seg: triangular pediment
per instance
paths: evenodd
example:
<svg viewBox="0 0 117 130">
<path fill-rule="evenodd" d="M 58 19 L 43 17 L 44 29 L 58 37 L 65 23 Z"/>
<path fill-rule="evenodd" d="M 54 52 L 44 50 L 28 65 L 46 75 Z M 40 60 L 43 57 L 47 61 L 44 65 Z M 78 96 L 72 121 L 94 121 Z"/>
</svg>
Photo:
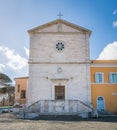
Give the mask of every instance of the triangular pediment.
<svg viewBox="0 0 117 130">
<path fill-rule="evenodd" d="M 47 23 L 32 29 L 28 30 L 29 33 L 44 32 L 73 32 L 88 33 L 90 36 L 91 32 L 91 31 L 87 29 L 77 25 L 71 23 L 62 19 L 57 19 L 57 20 Z"/>
</svg>

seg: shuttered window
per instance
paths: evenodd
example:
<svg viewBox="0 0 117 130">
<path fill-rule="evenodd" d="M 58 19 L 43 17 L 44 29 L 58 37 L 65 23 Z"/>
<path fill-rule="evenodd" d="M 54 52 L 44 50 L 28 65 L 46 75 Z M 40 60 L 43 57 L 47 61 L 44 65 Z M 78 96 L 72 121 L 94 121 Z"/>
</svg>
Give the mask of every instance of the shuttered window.
<svg viewBox="0 0 117 130">
<path fill-rule="evenodd" d="M 95 75 L 95 83 L 103 83 L 104 81 L 104 74 L 101 72 L 96 72 Z"/>
<path fill-rule="evenodd" d="M 115 73 L 111 72 L 109 76 L 110 82 L 111 83 L 117 83 L 117 72 L 113 72 Z"/>
</svg>

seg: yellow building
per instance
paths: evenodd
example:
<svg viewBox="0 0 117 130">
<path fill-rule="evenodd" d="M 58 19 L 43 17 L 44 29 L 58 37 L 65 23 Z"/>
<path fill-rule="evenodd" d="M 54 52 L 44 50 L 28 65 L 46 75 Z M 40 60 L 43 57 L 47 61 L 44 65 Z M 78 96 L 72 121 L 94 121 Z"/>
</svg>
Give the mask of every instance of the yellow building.
<svg viewBox="0 0 117 130">
<path fill-rule="evenodd" d="M 26 104 L 27 97 L 26 97 L 28 82 L 28 77 L 22 77 L 18 78 L 15 78 L 15 84 L 16 82 L 15 87 L 15 104 L 22 105 Z"/>
<path fill-rule="evenodd" d="M 117 60 L 92 60 L 91 65 L 90 73 L 91 79 L 91 94 L 93 107 L 99 109 L 97 110 L 101 110 L 117 113 Z"/>
<path fill-rule="evenodd" d="M 98 109 L 100 111 L 107 111 L 117 113 L 117 60 L 92 60 L 91 63 L 90 71 L 91 87 L 91 95 L 93 107 Z M 26 100 L 27 100 L 26 96 L 28 83 L 28 77 L 23 77 L 19 78 L 15 78 L 16 85 L 15 88 L 15 103 L 19 103 L 20 105 L 25 104 L 26 104 Z"/>
</svg>

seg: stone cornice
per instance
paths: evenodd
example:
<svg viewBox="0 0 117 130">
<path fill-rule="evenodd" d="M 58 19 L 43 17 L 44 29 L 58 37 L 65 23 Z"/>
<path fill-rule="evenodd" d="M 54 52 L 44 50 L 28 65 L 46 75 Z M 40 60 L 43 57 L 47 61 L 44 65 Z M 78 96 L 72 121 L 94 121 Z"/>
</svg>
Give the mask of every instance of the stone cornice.
<svg viewBox="0 0 117 130">
<path fill-rule="evenodd" d="M 109 85 L 117 85 L 117 83 L 111 83 L 107 82 L 99 83 L 91 82 L 92 85 L 106 85 L 104 84 Z"/>
<path fill-rule="evenodd" d="M 54 35 L 59 34 L 64 35 L 62 34 L 67 35 L 80 34 L 89 34 L 86 32 L 65 32 L 61 31 L 53 32 L 40 32 L 34 31 L 36 32 L 32 32 L 32 34 L 42 34 L 47 35 L 45 34 L 49 35 L 47 34 L 53 34 Z"/>
<path fill-rule="evenodd" d="M 27 62 L 30 64 L 90 64 L 91 62 L 90 61 L 82 62 L 38 62 L 34 61 L 36 62 L 32 61 Z"/>
</svg>

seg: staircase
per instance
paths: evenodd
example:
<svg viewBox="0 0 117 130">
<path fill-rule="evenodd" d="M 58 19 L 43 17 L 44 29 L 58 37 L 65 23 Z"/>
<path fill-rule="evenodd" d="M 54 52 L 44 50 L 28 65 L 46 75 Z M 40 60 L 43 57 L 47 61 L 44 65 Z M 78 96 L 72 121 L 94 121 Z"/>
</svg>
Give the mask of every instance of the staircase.
<svg viewBox="0 0 117 130">
<path fill-rule="evenodd" d="M 70 116 L 68 115 L 75 116 L 80 116 L 86 118 L 88 117 L 88 113 L 91 112 L 92 112 L 92 108 L 87 104 L 86 104 L 79 100 L 40 100 L 38 101 L 24 109 L 22 109 L 20 113 L 22 114 L 20 114 L 23 118 L 25 115 L 25 118 L 34 118 L 38 117 L 36 118 L 43 116 Z"/>
<path fill-rule="evenodd" d="M 39 115 L 39 116 L 34 118 L 34 120 L 50 120 L 63 121 L 71 121 L 72 120 L 73 121 L 78 120 L 76 121 L 81 120 L 81 117 L 77 115 Z"/>
</svg>

